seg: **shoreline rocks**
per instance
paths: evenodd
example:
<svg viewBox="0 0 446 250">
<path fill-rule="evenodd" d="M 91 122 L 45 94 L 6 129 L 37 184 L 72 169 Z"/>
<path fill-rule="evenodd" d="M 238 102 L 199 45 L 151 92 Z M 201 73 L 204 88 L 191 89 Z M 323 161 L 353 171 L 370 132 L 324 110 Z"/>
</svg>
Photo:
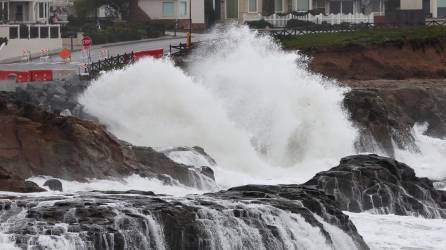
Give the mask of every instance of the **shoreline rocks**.
<svg viewBox="0 0 446 250">
<path fill-rule="evenodd" d="M 88 246 L 88 249 L 109 249 L 109 245 L 116 249 L 122 249 L 124 245 L 131 249 L 182 249 L 186 250 L 227 249 L 341 249 L 356 249 L 365 250 L 369 249 L 349 218 L 334 206 L 334 200 L 322 192 L 294 185 L 282 186 L 259 186 L 251 185 L 211 194 L 189 196 L 182 198 L 159 196 L 149 192 L 128 191 L 124 192 L 96 192 L 77 194 L 73 197 L 56 196 L 35 198 L 17 197 L 8 197 L 0 200 L 0 222 L 3 234 L 13 237 L 14 243 L 21 248 L 34 247 L 38 248 L 42 246 L 37 238 L 47 236 L 49 243 Z M 12 223 L 19 217 L 21 212 L 27 214 L 21 223 Z"/>
<path fill-rule="evenodd" d="M 429 179 L 416 177 L 414 170 L 405 164 L 389 158 L 371 154 L 372 155 L 358 155 L 346 157 L 341 160 L 339 165 L 329 170 L 321 172 L 302 185 L 324 191 L 325 193 L 334 197 L 340 209 L 355 212 L 371 211 L 375 213 L 403 215 L 410 215 L 421 216 L 429 218 L 446 218 L 446 191 L 437 190 Z"/>
<path fill-rule="evenodd" d="M 29 104 L 23 103 L 17 100 L 15 95 L 3 93 L 0 97 L 0 148 L 0 180 L 0 190 L 21 192 L 25 189 L 24 180 L 31 177 L 41 175 L 69 180 L 84 181 L 88 178 L 107 179 L 113 177 L 122 178 L 135 174 L 151 178 L 167 175 L 175 182 L 188 186 L 200 188 L 212 188 L 215 183 L 213 179 L 201 172 L 201 168 L 197 168 L 176 163 L 163 154 L 148 147 L 136 147 L 122 142 L 106 131 L 103 126 L 71 116 L 65 117 L 43 111 Z"/>
<path fill-rule="evenodd" d="M 48 190 L 54 191 L 58 191 L 63 192 L 63 187 L 61 181 L 60 181 L 56 179 L 50 179 L 44 182 L 46 183 L 42 184 L 50 189 Z"/>
<path fill-rule="evenodd" d="M 422 124 L 427 123 L 427 129 L 425 133 L 431 137 L 440 138 L 446 138 L 446 81 L 442 80 L 416 80 L 397 81 L 389 81 L 385 80 L 373 81 L 353 81 L 345 84 L 352 88 L 345 96 L 344 101 L 345 108 L 349 111 L 351 120 L 360 131 L 360 137 L 357 144 L 357 148 L 362 152 L 382 152 L 390 156 L 394 156 L 394 144 L 399 148 L 416 152 L 419 150 L 412 134 L 412 130 L 415 124 Z"/>
</svg>

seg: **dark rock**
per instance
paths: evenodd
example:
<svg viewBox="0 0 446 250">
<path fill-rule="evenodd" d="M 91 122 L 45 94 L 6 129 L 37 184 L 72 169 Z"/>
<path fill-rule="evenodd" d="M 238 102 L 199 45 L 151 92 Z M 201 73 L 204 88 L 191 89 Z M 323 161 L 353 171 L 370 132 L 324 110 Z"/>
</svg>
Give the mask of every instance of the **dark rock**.
<svg viewBox="0 0 446 250">
<path fill-rule="evenodd" d="M 0 100 L 6 103 L 7 108 L 0 111 L 0 172 L 0 190 L 20 192 L 26 189 L 23 185 L 24 180 L 33 176 L 40 175 L 69 180 L 84 181 L 88 178 L 107 179 L 111 177 L 122 178 L 133 174 L 137 174 L 152 178 L 164 175 L 170 176 L 174 181 L 188 186 L 210 190 L 215 189 L 215 181 L 206 175 L 201 173 L 201 169 L 176 163 L 163 154 L 148 147 L 133 147 L 127 143 L 123 143 L 112 135 L 101 125 L 69 116 L 65 117 L 43 111 L 30 104 L 17 101 L 17 95 L 13 94 L 0 95 Z"/>
<path fill-rule="evenodd" d="M 25 193 L 40 192 L 43 192 L 48 191 L 40 187 L 35 183 L 31 181 L 25 181 L 24 184 L 25 187 L 24 190 Z"/>
<path fill-rule="evenodd" d="M 355 212 L 367 211 L 369 210 L 380 213 L 390 213 L 400 215 L 418 215 L 430 218 L 446 218 L 446 192 L 435 189 L 432 182 L 426 178 L 420 178 L 416 177 L 414 170 L 408 166 L 393 159 L 376 155 L 358 155 L 343 158 L 338 166 L 327 171 L 321 172 L 303 185 L 319 189 L 330 195 L 334 196 L 340 209 Z"/>
<path fill-rule="evenodd" d="M 428 123 L 426 134 L 433 137 L 442 138 L 446 138 L 446 88 L 442 87 L 443 83 L 428 83 L 390 81 L 368 81 L 359 83 L 348 83 L 354 88 L 345 95 L 344 105 L 351 115 L 351 119 L 360 130 L 360 137 L 356 146 L 360 152 L 382 152 L 390 156 L 394 155 L 393 141 L 398 148 L 414 151 L 419 151 L 412 134 L 412 129 L 415 124 Z"/>
<path fill-rule="evenodd" d="M 214 172 L 210 167 L 204 166 L 200 168 L 200 173 L 201 173 L 206 176 L 213 180 L 215 180 Z"/>
<path fill-rule="evenodd" d="M 61 191 L 62 193 L 63 189 L 62 185 L 61 181 L 60 181 L 56 179 L 49 179 L 51 180 L 47 180 L 43 185 L 44 186 L 48 186 L 49 189 L 53 191 Z"/>
<path fill-rule="evenodd" d="M 10 200 L 0 199 L 0 207 L 6 208 L 0 211 L 0 225 L 20 219 L 20 223 L 15 223 L 2 233 L 14 237 L 16 244 L 22 248 L 29 247 L 28 242 L 35 242 L 37 248 L 42 247 L 37 239 L 41 235 L 47 234 L 64 236 L 72 239 L 66 244 L 92 246 L 88 249 L 107 249 L 107 246 L 114 246 L 114 249 L 183 249 L 187 250 L 224 249 L 289 249 L 290 244 L 299 248 L 305 248 L 307 240 L 301 241 L 302 237 L 311 237 L 311 244 L 320 245 L 335 249 L 333 244 L 340 241 L 351 249 L 369 249 L 348 217 L 337 208 L 334 199 L 321 191 L 295 185 L 264 186 L 250 185 L 206 195 L 198 195 L 182 198 L 168 197 L 135 191 L 121 192 L 80 193 L 73 197 L 20 197 Z M 328 229 L 328 225 L 334 226 L 338 232 Z M 305 231 L 310 226 L 319 230 Z M 58 238 L 54 237 L 47 240 L 57 242 Z M 61 227 L 61 223 L 65 224 L 67 230 Z M 23 210 L 27 215 L 23 219 Z M 53 205 L 50 200 L 57 200 Z M 45 206 L 39 204 L 45 201 Z"/>
</svg>

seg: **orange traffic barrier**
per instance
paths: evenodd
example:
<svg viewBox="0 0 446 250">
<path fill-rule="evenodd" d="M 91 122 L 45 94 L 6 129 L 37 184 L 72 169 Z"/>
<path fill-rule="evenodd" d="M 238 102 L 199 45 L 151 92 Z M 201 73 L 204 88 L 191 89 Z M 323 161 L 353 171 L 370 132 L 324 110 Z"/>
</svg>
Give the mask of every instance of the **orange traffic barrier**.
<svg viewBox="0 0 446 250">
<path fill-rule="evenodd" d="M 44 70 L 40 69 L 42 70 L 30 70 L 29 72 L 31 77 L 31 81 L 52 81 L 53 79 L 53 74 L 52 70 Z"/>
<path fill-rule="evenodd" d="M 154 49 L 141 51 L 137 51 L 133 53 L 134 57 L 134 60 L 137 60 L 143 57 L 147 57 L 161 58 L 163 55 L 164 51 L 161 47 L 160 49 Z"/>
</svg>

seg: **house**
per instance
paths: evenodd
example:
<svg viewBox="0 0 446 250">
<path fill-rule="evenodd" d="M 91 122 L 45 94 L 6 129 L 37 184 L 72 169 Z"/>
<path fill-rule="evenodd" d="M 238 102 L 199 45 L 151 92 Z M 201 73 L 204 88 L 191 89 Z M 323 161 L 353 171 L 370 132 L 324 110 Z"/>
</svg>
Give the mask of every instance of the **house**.
<svg viewBox="0 0 446 250">
<path fill-rule="evenodd" d="M 177 23 L 177 27 L 180 29 L 189 29 L 189 23 L 190 15 L 191 13 L 192 25 L 192 30 L 203 30 L 210 26 L 216 18 L 216 14 L 220 13 L 219 9 L 219 0 L 137 0 L 137 2 L 133 8 L 132 12 L 135 18 L 137 16 L 139 21 L 149 21 L 149 20 L 174 24 Z"/>
<path fill-rule="evenodd" d="M 369 22 L 375 16 L 384 16 L 386 11 L 386 6 L 390 2 L 394 2 L 393 7 L 410 12 L 417 10 L 423 11 L 426 16 L 437 17 L 437 1 L 445 1 L 446 7 L 446 0 L 222 0 L 221 16 L 223 20 L 235 20 L 241 23 L 249 21 L 262 19 L 275 13 L 281 15 L 292 12 L 299 13 L 303 13 L 311 11 L 325 15 L 331 15 L 331 18 L 336 18 L 342 21 L 343 16 L 350 15 L 350 19 L 346 17 L 344 21 L 348 22 L 350 20 L 357 22 Z M 323 21 L 331 20 L 327 16 Z"/>
<path fill-rule="evenodd" d="M 59 24 L 50 24 L 50 8 L 53 2 L 52 0 L 0 0 L 0 36 L 7 39 L 8 43 L 0 49 L 0 63 L 12 62 L 33 57 L 45 56 L 49 53 L 59 51 L 62 47 L 62 41 Z"/>
<path fill-rule="evenodd" d="M 74 0 L 52 0 L 51 4 L 50 5 L 50 21 L 51 23 L 60 24 L 67 24 L 68 22 L 68 17 L 73 14 L 74 10 L 73 11 Z"/>
<path fill-rule="evenodd" d="M 5 23 L 14 24 L 39 23 L 45 24 L 49 22 L 49 10 L 52 0 L 0 0 L 0 18 L 1 22 Z"/>
<path fill-rule="evenodd" d="M 437 17 L 442 18 L 446 18 L 446 0 L 438 0 L 437 5 Z"/>
</svg>

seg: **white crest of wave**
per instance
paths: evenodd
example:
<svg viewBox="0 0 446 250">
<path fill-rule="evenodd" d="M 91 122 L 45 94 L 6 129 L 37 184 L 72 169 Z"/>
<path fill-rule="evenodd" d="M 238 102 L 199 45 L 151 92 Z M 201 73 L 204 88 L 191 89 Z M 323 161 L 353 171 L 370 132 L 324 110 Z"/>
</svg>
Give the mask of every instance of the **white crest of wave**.
<svg viewBox="0 0 446 250">
<path fill-rule="evenodd" d="M 446 177 L 446 165 L 445 161 L 446 157 L 446 140 L 432 137 L 425 135 L 428 127 L 427 123 L 422 124 L 416 124 L 413 129 L 412 133 L 415 139 L 415 142 L 418 147 L 420 152 L 414 152 L 410 150 L 405 150 L 396 148 L 395 153 L 395 158 L 411 166 L 419 177 L 426 177 L 435 180 L 444 180 Z"/>
<path fill-rule="evenodd" d="M 118 137 L 134 144 L 158 147 L 187 146 L 201 146 L 216 160 L 221 171 L 230 174 L 222 179 L 239 184 L 247 183 L 243 177 L 236 181 L 232 179 L 234 173 L 245 173 L 239 176 L 256 176 L 275 178 L 281 183 L 280 175 L 286 178 L 297 178 L 302 181 L 319 171 L 333 166 L 341 157 L 354 152 L 354 141 L 357 134 L 345 115 L 341 105 L 344 90 L 316 75 L 310 73 L 298 62 L 304 59 L 296 53 L 284 52 L 269 38 L 260 36 L 245 27 L 233 27 L 222 33 L 214 34 L 219 39 L 216 43 L 203 46 L 194 57 L 187 73 L 168 60 L 145 59 L 123 70 L 112 72 L 102 76 L 91 85 L 79 99 L 87 111 L 98 118 Z"/>
<path fill-rule="evenodd" d="M 135 175 L 131 175 L 121 180 L 91 179 L 87 182 L 69 181 L 61 179 L 57 179 L 62 182 L 63 192 L 65 193 L 86 192 L 102 190 L 113 191 L 121 191 L 134 190 L 151 191 L 157 194 L 165 194 L 177 196 L 183 196 L 189 194 L 198 194 L 211 191 L 213 190 L 200 190 L 179 184 L 175 185 L 168 185 L 157 179 L 153 178 L 146 178 Z M 46 181 L 54 178 L 47 176 L 36 176 L 27 179 L 48 190 L 48 187 L 42 186 Z M 60 192 L 50 192 L 46 195 L 60 194 Z M 45 193 L 37 193 L 37 195 L 45 195 Z"/>
</svg>

